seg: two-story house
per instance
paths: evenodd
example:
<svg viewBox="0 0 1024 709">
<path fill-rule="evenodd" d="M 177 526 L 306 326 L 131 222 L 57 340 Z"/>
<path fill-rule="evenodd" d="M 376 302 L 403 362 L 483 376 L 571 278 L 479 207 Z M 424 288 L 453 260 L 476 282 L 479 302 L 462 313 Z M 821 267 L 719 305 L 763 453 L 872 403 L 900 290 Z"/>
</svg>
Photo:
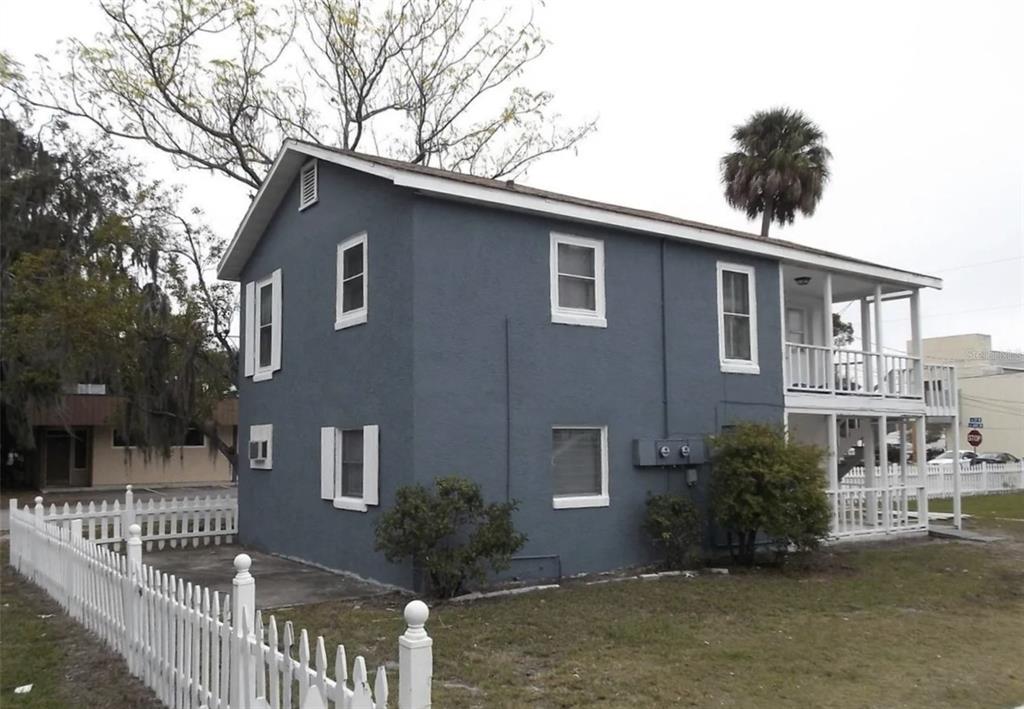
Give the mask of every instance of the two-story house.
<svg viewBox="0 0 1024 709">
<path fill-rule="evenodd" d="M 703 439 L 740 420 L 787 422 L 793 433 L 830 449 L 824 475 L 834 504 L 836 534 L 923 529 L 907 511 L 908 485 L 870 477 L 870 488 L 857 492 L 839 487 L 842 463 L 855 430 L 904 430 L 904 442 L 926 414 L 921 357 L 872 349 L 845 351 L 832 346 L 832 304 L 860 300 L 868 316 L 898 298 L 909 302 L 919 343 L 919 290 L 941 287 L 941 280 L 790 243 L 639 210 L 289 140 L 280 152 L 222 260 L 219 277 L 242 283 L 242 371 L 240 390 L 240 537 L 246 544 L 404 586 L 412 585 L 412 567 L 388 563 L 374 548 L 374 524 L 399 487 L 455 474 L 475 479 L 489 500 L 519 500 L 515 524 L 530 537 L 513 574 L 594 572 L 649 561 L 652 553 L 639 528 L 649 494 L 687 490 L 705 507 L 711 474 Z M 881 318 L 873 332 L 881 343 Z"/>
</svg>

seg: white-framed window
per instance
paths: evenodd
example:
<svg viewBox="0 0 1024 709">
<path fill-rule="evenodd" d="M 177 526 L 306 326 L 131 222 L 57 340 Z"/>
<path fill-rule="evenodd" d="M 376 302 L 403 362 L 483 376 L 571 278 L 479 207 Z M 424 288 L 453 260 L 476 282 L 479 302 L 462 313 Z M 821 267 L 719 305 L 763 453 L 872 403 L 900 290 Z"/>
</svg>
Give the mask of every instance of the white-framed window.
<svg viewBox="0 0 1024 709">
<path fill-rule="evenodd" d="M 749 266 L 719 262 L 717 266 L 717 286 L 719 322 L 719 343 L 721 370 L 725 372 L 759 374 L 757 343 L 757 312 L 755 292 L 755 270 Z"/>
<path fill-rule="evenodd" d="M 379 447 L 379 427 L 375 425 L 367 425 L 357 428 L 321 427 L 321 499 L 331 500 L 335 508 L 364 512 L 371 506 L 378 505 Z"/>
<path fill-rule="evenodd" d="M 606 426 L 557 426 L 552 428 L 552 457 L 553 505 L 554 509 L 609 506 L 608 432 Z"/>
<path fill-rule="evenodd" d="M 367 276 L 368 272 L 367 249 L 367 234 L 363 232 L 347 239 L 338 245 L 337 252 L 336 330 L 367 322 L 368 303 Z"/>
<path fill-rule="evenodd" d="M 248 452 L 250 469 L 272 470 L 273 424 L 250 425 Z"/>
<path fill-rule="evenodd" d="M 550 283 L 551 317 L 553 323 L 606 327 L 604 242 L 599 240 L 556 233 L 552 233 L 550 239 Z"/>
<path fill-rule="evenodd" d="M 270 379 L 275 371 L 281 368 L 281 270 L 277 269 L 266 278 L 246 284 L 245 297 L 245 376 L 252 376 L 254 381 Z"/>
<path fill-rule="evenodd" d="M 299 197 L 299 212 L 315 204 L 318 200 L 318 163 L 315 158 L 306 163 L 302 168 L 300 172 Z"/>
</svg>

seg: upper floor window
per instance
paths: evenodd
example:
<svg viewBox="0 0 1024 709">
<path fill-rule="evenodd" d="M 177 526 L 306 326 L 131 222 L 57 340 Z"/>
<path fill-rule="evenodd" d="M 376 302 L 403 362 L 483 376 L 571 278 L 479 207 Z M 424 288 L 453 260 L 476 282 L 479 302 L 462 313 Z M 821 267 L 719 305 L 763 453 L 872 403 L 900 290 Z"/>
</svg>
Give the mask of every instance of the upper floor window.
<svg viewBox="0 0 1024 709">
<path fill-rule="evenodd" d="M 757 313 L 755 291 L 755 273 L 753 267 L 719 262 L 717 269 L 718 286 L 719 342 L 721 369 L 726 372 L 749 373 L 759 373 L 757 346 Z"/>
<path fill-rule="evenodd" d="M 257 381 L 271 378 L 274 371 L 280 370 L 281 340 L 281 272 L 279 268 L 264 279 L 246 284 L 245 301 L 246 311 L 245 328 L 245 376 L 251 376 Z"/>
<path fill-rule="evenodd" d="M 552 468 L 554 493 L 553 508 L 605 507 L 609 505 L 608 476 L 607 427 L 582 427 L 556 427 L 552 429 Z"/>
<path fill-rule="evenodd" d="M 365 232 L 350 238 L 339 244 L 337 252 L 337 285 L 335 330 L 367 322 L 367 236 Z"/>
<path fill-rule="evenodd" d="M 318 162 L 314 159 L 305 164 L 300 173 L 300 178 L 299 199 L 300 197 L 299 210 L 301 211 L 314 204 L 318 201 Z"/>
<path fill-rule="evenodd" d="M 551 237 L 550 266 L 552 322 L 558 323 L 605 327 L 607 323 L 605 313 L 604 257 L 604 241 L 553 233 Z"/>
</svg>

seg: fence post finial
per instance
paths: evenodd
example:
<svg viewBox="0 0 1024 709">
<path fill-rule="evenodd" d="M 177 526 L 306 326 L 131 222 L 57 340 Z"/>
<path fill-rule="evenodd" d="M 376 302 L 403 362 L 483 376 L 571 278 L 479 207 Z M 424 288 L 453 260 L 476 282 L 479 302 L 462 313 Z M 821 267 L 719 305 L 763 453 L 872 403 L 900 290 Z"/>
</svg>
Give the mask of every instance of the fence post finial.
<svg viewBox="0 0 1024 709">
<path fill-rule="evenodd" d="M 399 709 L 428 709 L 431 705 L 432 654 L 432 640 L 427 633 L 424 626 L 429 616 L 429 607 L 420 600 L 413 600 L 404 608 L 404 617 L 408 628 L 399 639 Z"/>
<path fill-rule="evenodd" d="M 231 598 L 232 605 L 231 612 L 231 621 L 236 630 L 241 628 L 241 620 L 244 613 L 249 628 L 254 628 L 255 608 L 255 580 L 250 571 L 252 560 L 248 554 L 241 553 L 235 556 L 233 563 L 235 571 L 235 575 L 232 581 L 233 590 Z"/>
<path fill-rule="evenodd" d="M 37 525 L 41 527 L 43 524 L 44 513 L 43 498 L 42 496 L 36 496 L 34 499 L 35 504 L 34 511 L 35 518 Z"/>
<path fill-rule="evenodd" d="M 126 543 L 126 553 L 129 569 L 131 573 L 140 573 L 142 562 L 142 548 L 141 529 L 140 525 L 134 523 L 128 526 L 128 535 Z"/>
</svg>

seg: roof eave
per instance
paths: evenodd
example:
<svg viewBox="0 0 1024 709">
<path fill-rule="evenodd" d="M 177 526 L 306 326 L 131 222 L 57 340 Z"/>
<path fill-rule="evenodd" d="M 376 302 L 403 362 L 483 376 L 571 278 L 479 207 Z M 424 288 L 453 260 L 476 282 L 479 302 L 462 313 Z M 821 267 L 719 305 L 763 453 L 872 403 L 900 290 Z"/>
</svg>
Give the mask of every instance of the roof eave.
<svg viewBox="0 0 1024 709">
<path fill-rule="evenodd" d="M 243 267 L 290 184 L 285 167 L 297 168 L 306 160 L 312 157 L 387 179 L 397 186 L 440 197 L 493 205 L 506 209 L 543 214 L 569 220 L 615 227 L 625 230 L 668 237 L 779 260 L 785 263 L 797 264 L 870 277 L 911 288 L 942 288 L 942 279 L 818 251 L 805 251 L 796 247 L 721 230 L 657 219 L 594 206 L 557 200 L 549 197 L 465 182 L 446 177 L 393 167 L 355 155 L 288 139 L 283 145 L 226 251 L 218 268 L 218 277 L 224 280 L 239 281 Z"/>
</svg>

